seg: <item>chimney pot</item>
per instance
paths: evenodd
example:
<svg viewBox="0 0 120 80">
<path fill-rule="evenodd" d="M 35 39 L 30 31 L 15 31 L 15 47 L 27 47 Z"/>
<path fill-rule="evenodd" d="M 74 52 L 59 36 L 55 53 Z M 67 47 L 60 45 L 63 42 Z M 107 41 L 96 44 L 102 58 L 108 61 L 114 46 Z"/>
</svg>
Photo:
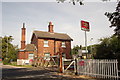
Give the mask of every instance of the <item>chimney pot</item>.
<svg viewBox="0 0 120 80">
<path fill-rule="evenodd" d="M 52 25 L 52 22 L 49 22 L 49 25 Z"/>
<path fill-rule="evenodd" d="M 25 23 L 23 23 L 23 28 L 25 28 Z"/>
<path fill-rule="evenodd" d="M 52 32 L 53 33 L 54 32 L 53 29 L 54 24 L 53 26 L 52 22 L 49 22 L 48 28 L 48 32 Z"/>
</svg>

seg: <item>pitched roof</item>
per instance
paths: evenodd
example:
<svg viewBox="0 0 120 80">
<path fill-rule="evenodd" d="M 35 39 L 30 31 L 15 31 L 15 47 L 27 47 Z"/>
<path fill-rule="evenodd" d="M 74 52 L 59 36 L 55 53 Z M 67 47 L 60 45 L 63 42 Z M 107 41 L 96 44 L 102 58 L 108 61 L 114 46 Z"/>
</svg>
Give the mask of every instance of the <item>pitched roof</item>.
<svg viewBox="0 0 120 80">
<path fill-rule="evenodd" d="M 66 34 L 60 33 L 54 33 L 41 31 L 34 31 L 33 34 L 36 34 L 34 35 L 38 38 L 48 38 L 53 39 L 66 40 L 73 40 L 71 37 Z"/>
<path fill-rule="evenodd" d="M 27 44 L 25 48 L 26 51 L 31 51 L 36 50 L 36 48 L 34 44 Z"/>
</svg>

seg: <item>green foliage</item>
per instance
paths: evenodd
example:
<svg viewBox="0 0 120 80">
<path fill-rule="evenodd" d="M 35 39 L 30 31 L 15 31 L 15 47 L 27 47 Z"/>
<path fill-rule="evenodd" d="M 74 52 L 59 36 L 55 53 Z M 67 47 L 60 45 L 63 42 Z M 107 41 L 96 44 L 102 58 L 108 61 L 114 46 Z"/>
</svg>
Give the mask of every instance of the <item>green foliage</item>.
<svg viewBox="0 0 120 80">
<path fill-rule="evenodd" d="M 118 35 L 120 38 L 120 2 L 119 0 L 117 7 L 116 6 L 116 11 L 112 13 L 106 12 L 105 14 L 109 19 L 109 20 L 111 23 L 110 27 L 115 27 L 114 32 L 115 30 L 115 35 Z"/>
<path fill-rule="evenodd" d="M 90 51 L 90 53 L 94 55 L 92 56 L 96 59 L 117 59 L 120 65 L 120 39 L 116 36 L 112 35 L 114 36 L 106 38 L 99 39 L 100 43 L 100 44 L 91 45 L 86 48 Z M 77 45 L 78 46 L 74 46 L 72 50 L 72 54 L 78 54 L 78 50 L 81 48 Z M 85 47 L 82 47 L 82 50 L 85 50 Z"/>
<path fill-rule="evenodd" d="M 5 65 L 10 64 L 10 58 L 5 58 L 3 61 L 4 66 Z"/>
<path fill-rule="evenodd" d="M 81 48 L 77 45 L 75 46 L 74 46 L 71 52 L 73 54 L 78 54 L 78 50 Z"/>
<path fill-rule="evenodd" d="M 99 45 L 97 44 L 93 44 L 95 45 L 91 45 L 87 46 L 88 53 L 90 53 L 94 55 L 96 54 L 96 47 Z M 82 50 L 85 50 L 85 47 L 82 47 Z"/>
<path fill-rule="evenodd" d="M 101 43 L 96 47 L 96 54 L 95 58 L 104 59 L 113 59 L 117 58 L 118 60 L 118 56 L 120 53 L 120 49 L 119 51 L 120 47 L 120 43 L 119 45 L 120 41 L 116 36 L 111 36 L 113 37 L 100 39 Z"/>
<path fill-rule="evenodd" d="M 15 46 L 12 44 L 11 43 L 13 39 L 12 36 L 6 37 L 8 36 L 6 36 L 2 38 L 2 44 L 0 45 L 2 48 L 2 56 L 3 64 L 7 64 L 11 62 L 9 61 L 16 61 L 17 59 L 17 54 L 18 50 L 17 46 Z"/>
<path fill-rule="evenodd" d="M 118 36 L 112 36 L 112 37 L 101 39 L 100 38 L 101 43 L 96 47 L 96 53 L 95 58 L 98 59 L 117 59 L 118 60 L 119 70 L 120 68 L 120 39 L 118 38 L 116 37 Z"/>
</svg>

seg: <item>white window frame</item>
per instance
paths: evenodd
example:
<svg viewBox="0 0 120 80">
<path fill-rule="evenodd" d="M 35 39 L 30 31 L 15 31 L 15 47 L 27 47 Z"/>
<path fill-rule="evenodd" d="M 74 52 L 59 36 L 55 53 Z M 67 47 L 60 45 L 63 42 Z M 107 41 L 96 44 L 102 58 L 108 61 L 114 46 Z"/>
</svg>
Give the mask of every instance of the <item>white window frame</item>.
<svg viewBox="0 0 120 80">
<path fill-rule="evenodd" d="M 66 47 L 65 41 L 62 41 L 62 46 L 60 47 Z"/>
<path fill-rule="evenodd" d="M 44 60 L 50 60 L 50 53 L 44 53 Z"/>
<path fill-rule="evenodd" d="M 66 53 L 62 53 L 64 59 L 66 59 Z"/>
<path fill-rule="evenodd" d="M 48 44 L 48 40 L 44 40 L 44 47 L 49 47 Z"/>
<path fill-rule="evenodd" d="M 28 58 L 29 59 L 34 59 L 34 54 L 32 53 L 27 54 L 29 55 Z"/>
</svg>

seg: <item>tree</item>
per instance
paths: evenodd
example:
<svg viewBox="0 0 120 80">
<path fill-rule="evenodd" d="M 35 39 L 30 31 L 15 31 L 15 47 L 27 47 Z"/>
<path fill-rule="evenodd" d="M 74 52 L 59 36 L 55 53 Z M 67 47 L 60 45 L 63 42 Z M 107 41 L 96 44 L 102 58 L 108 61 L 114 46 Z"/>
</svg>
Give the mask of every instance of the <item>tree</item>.
<svg viewBox="0 0 120 80">
<path fill-rule="evenodd" d="M 84 5 L 83 2 L 83 0 L 70 0 L 69 3 L 72 2 L 74 6 L 76 4 L 74 3 L 79 3 L 80 5 Z M 60 2 L 63 3 L 67 0 L 55 0 L 58 1 L 59 4 Z"/>
<path fill-rule="evenodd" d="M 84 0 L 68 0 L 70 2 L 68 3 L 71 3 L 72 2 L 74 6 L 77 2 L 78 3 L 81 5 L 84 5 L 84 1 L 83 3 Z M 60 2 L 63 3 L 66 1 L 68 1 L 66 0 L 56 0 L 59 4 Z M 109 0 L 100 0 L 104 2 L 105 1 L 111 1 Z"/>
<path fill-rule="evenodd" d="M 119 45 L 120 39 L 116 38 L 118 37 L 114 35 L 111 37 L 100 39 L 100 43 L 101 44 L 97 45 L 96 49 L 96 53 L 95 58 L 98 59 L 117 59 L 119 64 L 120 65 L 120 43 Z M 120 68 L 120 67 L 119 65 L 119 70 Z"/>
<path fill-rule="evenodd" d="M 16 61 L 17 59 L 17 54 L 18 50 L 17 46 L 15 46 L 12 44 L 11 43 L 13 39 L 12 36 L 6 37 L 8 36 L 6 36 L 2 38 L 2 46 L 1 44 L 2 50 L 2 59 L 4 64 L 9 63 L 11 61 Z"/>
<path fill-rule="evenodd" d="M 105 14 L 109 19 L 109 20 L 111 23 L 110 27 L 115 27 L 114 31 L 115 31 L 114 37 L 113 35 L 112 38 L 110 41 L 111 42 L 109 46 L 109 48 L 110 46 L 112 50 L 111 51 L 110 49 L 111 53 L 110 55 L 114 55 L 114 57 L 118 59 L 118 64 L 120 65 L 120 1 L 119 1 L 116 8 L 115 12 L 111 13 L 107 12 Z M 119 67 L 120 70 L 120 66 Z"/>
<path fill-rule="evenodd" d="M 113 36 L 111 37 L 100 39 L 101 43 L 96 47 L 96 58 L 102 59 L 100 58 L 106 59 L 110 59 L 117 58 L 118 52 L 119 54 L 120 45 L 118 44 L 119 42 L 116 36 Z"/>
<path fill-rule="evenodd" d="M 0 37 L 0 60 L 2 57 L 2 46 L 1 48 L 2 44 L 2 37 Z"/>
<path fill-rule="evenodd" d="M 109 20 L 111 23 L 110 27 L 117 27 L 113 30 L 115 31 L 115 35 L 119 35 L 117 36 L 120 37 L 120 2 L 119 0 L 117 7 L 116 6 L 116 11 L 112 13 L 106 12 L 105 14 L 109 19 Z"/>
<path fill-rule="evenodd" d="M 78 50 L 81 48 L 77 45 L 75 46 L 74 46 L 72 50 L 72 54 L 78 54 Z"/>
</svg>

